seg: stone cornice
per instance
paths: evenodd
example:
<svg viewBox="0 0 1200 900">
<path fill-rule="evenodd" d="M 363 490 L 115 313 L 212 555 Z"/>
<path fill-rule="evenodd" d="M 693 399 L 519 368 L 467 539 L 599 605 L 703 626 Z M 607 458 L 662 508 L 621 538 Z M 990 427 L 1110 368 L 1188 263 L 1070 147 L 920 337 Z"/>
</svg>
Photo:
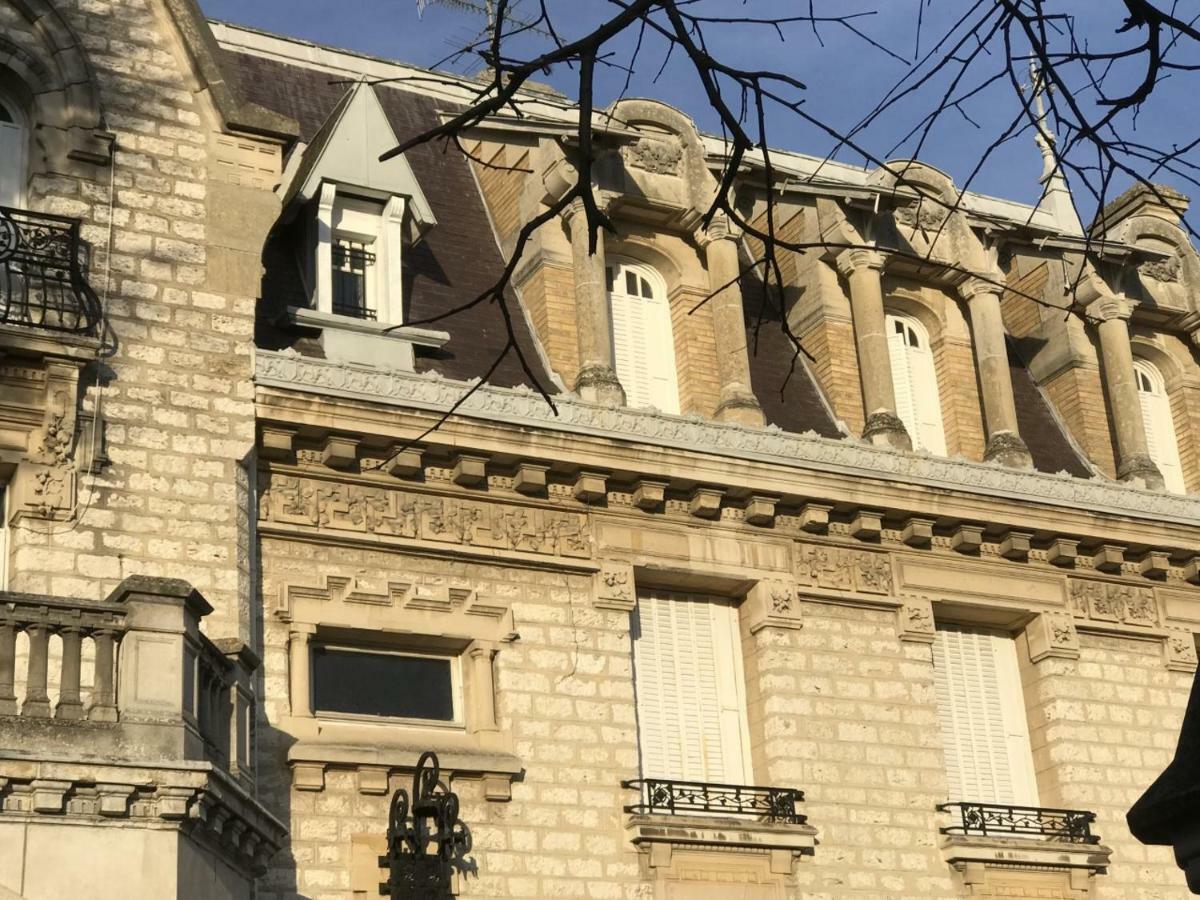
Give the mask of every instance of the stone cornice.
<svg viewBox="0 0 1200 900">
<path fill-rule="evenodd" d="M 795 435 L 772 426 L 752 427 L 712 421 L 696 416 L 674 416 L 647 410 L 600 407 L 566 396 L 556 396 L 557 416 L 532 389 L 483 386 L 462 400 L 474 383 L 445 379 L 435 373 L 418 374 L 327 362 L 288 351 L 258 351 L 255 378 L 257 385 L 441 413 L 462 401 L 454 413 L 459 417 L 687 450 L 707 455 L 760 461 L 780 466 L 841 474 L 908 487 L 915 485 L 1057 507 L 1189 525 L 1200 519 L 1200 498 L 1137 489 L 1099 478 L 1085 480 L 1066 475 L 1012 470 L 999 465 L 896 451 L 848 439 L 823 438 L 812 432 Z"/>
</svg>

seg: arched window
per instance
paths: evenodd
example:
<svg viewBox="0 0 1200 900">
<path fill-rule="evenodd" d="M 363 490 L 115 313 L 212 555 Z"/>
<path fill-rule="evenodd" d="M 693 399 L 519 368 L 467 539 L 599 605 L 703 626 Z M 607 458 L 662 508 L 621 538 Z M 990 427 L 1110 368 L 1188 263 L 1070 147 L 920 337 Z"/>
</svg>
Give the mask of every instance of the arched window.
<svg viewBox="0 0 1200 900">
<path fill-rule="evenodd" d="M 912 440 L 914 449 L 923 449 L 932 454 L 945 455 L 946 448 L 937 380 L 927 332 L 917 320 L 910 317 L 890 314 L 886 316 L 889 351 L 898 416 L 903 422 Z"/>
<path fill-rule="evenodd" d="M 0 92 L 0 206 L 18 207 L 23 204 L 26 178 L 25 165 L 27 134 L 25 119 L 18 104 L 8 95 Z"/>
<path fill-rule="evenodd" d="M 1166 392 L 1164 379 L 1158 369 L 1147 361 L 1139 359 L 1134 361 L 1134 371 L 1140 402 L 1149 455 L 1161 472 L 1166 490 L 1177 493 L 1185 492 L 1170 402 Z"/>
<path fill-rule="evenodd" d="M 653 407 L 663 412 L 678 414 L 680 410 L 674 345 L 670 310 L 663 282 L 653 270 L 633 262 L 610 259 L 606 268 L 607 286 L 611 312 L 616 373 L 625 391 L 629 407 Z"/>
</svg>

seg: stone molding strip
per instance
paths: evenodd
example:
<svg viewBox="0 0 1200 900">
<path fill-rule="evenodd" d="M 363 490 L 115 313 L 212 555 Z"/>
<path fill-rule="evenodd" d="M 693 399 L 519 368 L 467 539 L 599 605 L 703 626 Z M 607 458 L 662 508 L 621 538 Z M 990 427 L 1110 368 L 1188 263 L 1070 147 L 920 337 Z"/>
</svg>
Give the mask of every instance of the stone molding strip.
<svg viewBox="0 0 1200 900">
<path fill-rule="evenodd" d="M 814 469 L 870 479 L 1028 501 L 1033 503 L 1184 524 L 1200 520 L 1200 498 L 1142 490 L 1097 477 L 1086 481 L 1069 475 L 1019 471 L 999 465 L 896 451 L 849 439 L 822 438 L 814 433 L 794 434 L 773 426 L 757 427 L 712 421 L 696 416 L 673 416 L 650 410 L 601 407 L 561 395 L 556 397 L 557 416 L 533 389 L 482 386 L 463 401 L 463 396 L 475 383 L 446 379 L 436 373 L 415 374 L 304 357 L 294 351 L 257 351 L 255 380 L 258 385 L 443 413 L 462 400 L 454 415 L 557 431 L 671 447 L 713 455 L 756 460 L 787 467 Z"/>
</svg>

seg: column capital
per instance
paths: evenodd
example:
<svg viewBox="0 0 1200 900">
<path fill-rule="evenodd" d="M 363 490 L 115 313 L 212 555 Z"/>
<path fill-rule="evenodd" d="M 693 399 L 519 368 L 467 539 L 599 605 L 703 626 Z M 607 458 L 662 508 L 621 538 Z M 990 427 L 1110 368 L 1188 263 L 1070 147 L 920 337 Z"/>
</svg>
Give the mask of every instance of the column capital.
<svg viewBox="0 0 1200 900">
<path fill-rule="evenodd" d="M 694 230 L 693 237 L 698 246 L 704 248 L 717 241 L 726 240 L 739 241 L 742 235 L 741 229 L 731 222 L 726 214 L 718 211 L 712 218 L 706 228 L 698 228 Z"/>
<path fill-rule="evenodd" d="M 569 228 L 576 215 L 584 213 L 584 201 L 577 196 L 567 204 L 559 214 Z M 597 210 L 604 215 L 608 215 L 612 198 L 609 193 L 594 188 L 593 193 Z"/>
<path fill-rule="evenodd" d="M 1003 290 L 1003 275 L 999 273 L 990 273 L 986 274 L 971 274 L 957 284 L 957 291 L 960 297 L 968 303 L 977 297 L 984 295 L 1000 295 Z"/>
<path fill-rule="evenodd" d="M 880 271 L 884 268 L 885 255 L 880 251 L 867 248 L 849 248 L 838 254 L 835 260 L 836 265 L 839 271 L 844 277 L 848 277 L 863 267 Z"/>
<path fill-rule="evenodd" d="M 1110 294 L 1095 299 L 1086 306 L 1084 312 L 1087 319 L 1095 324 L 1100 324 L 1114 319 L 1129 320 L 1138 303 L 1122 295 Z"/>
</svg>

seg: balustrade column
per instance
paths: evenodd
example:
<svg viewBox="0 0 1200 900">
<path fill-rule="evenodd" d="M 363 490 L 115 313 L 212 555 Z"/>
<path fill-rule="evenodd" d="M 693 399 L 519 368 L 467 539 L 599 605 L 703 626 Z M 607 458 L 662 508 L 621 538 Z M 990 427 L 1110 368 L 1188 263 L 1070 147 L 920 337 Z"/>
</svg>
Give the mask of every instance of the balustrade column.
<svg viewBox="0 0 1200 900">
<path fill-rule="evenodd" d="M 716 215 L 706 230 L 696 232 L 696 241 L 704 251 L 711 295 L 707 302 L 712 313 L 719 386 L 718 402 L 715 419 L 750 425 L 762 425 L 765 421 L 760 405 L 752 390 L 742 294 L 740 285 L 739 236 L 724 215 Z"/>
<path fill-rule="evenodd" d="M 62 661 L 59 699 L 55 709 L 55 717 L 65 719 L 82 719 L 83 711 L 80 692 L 82 641 L 82 630 L 75 626 L 61 628 L 62 648 Z"/>
<path fill-rule="evenodd" d="M 971 277 L 959 286 L 959 293 L 967 301 L 974 342 L 974 352 L 978 373 L 987 437 L 987 443 L 984 458 L 1015 468 L 1032 468 L 1032 457 L 1019 433 L 999 293 L 995 285 L 981 278 Z"/>
<path fill-rule="evenodd" d="M 94 679 L 92 702 L 87 715 L 88 720 L 114 722 L 118 718 L 114 685 L 114 663 L 116 634 L 111 631 L 102 630 L 93 633 L 93 641 L 95 650 Z"/>
<path fill-rule="evenodd" d="M 309 718 L 313 717 L 310 673 L 311 659 L 309 648 L 311 636 L 316 632 L 315 626 L 306 624 L 293 624 L 290 637 L 289 654 L 291 702 L 291 712 L 293 716 Z"/>
<path fill-rule="evenodd" d="M 839 254 L 836 261 L 838 269 L 848 282 L 865 418 L 863 438 L 874 444 L 909 450 L 912 446 L 911 439 L 897 413 L 883 299 L 881 276 L 884 260 L 881 252 L 865 249 L 848 249 Z"/>
<path fill-rule="evenodd" d="M 26 697 L 21 709 L 22 716 L 41 717 L 49 717 L 51 713 L 48 690 L 48 649 L 50 630 L 48 626 L 41 624 L 27 625 L 26 632 L 29 642 L 28 673 L 26 687 Z"/>
<path fill-rule="evenodd" d="M 1087 306 L 1087 316 L 1097 327 L 1103 365 L 1103 374 L 1111 408 L 1117 447 L 1117 476 L 1119 480 L 1156 490 L 1163 489 L 1163 477 L 1149 454 L 1144 424 L 1135 376 L 1128 324 L 1134 305 L 1123 297 L 1111 296 Z"/>
<path fill-rule="evenodd" d="M 608 298 L 603 229 L 597 230 L 595 252 L 590 252 L 590 238 L 586 213 L 582 201 L 576 199 L 568 205 L 563 214 L 570 233 L 574 278 L 577 334 L 579 355 L 579 368 L 573 389 L 586 401 L 612 406 L 623 406 L 627 398 L 616 373 L 611 318 Z"/>
<path fill-rule="evenodd" d="M 14 715 L 18 713 L 18 708 L 15 692 L 15 651 L 16 629 L 11 622 L 0 622 L 0 715 Z"/>
</svg>

